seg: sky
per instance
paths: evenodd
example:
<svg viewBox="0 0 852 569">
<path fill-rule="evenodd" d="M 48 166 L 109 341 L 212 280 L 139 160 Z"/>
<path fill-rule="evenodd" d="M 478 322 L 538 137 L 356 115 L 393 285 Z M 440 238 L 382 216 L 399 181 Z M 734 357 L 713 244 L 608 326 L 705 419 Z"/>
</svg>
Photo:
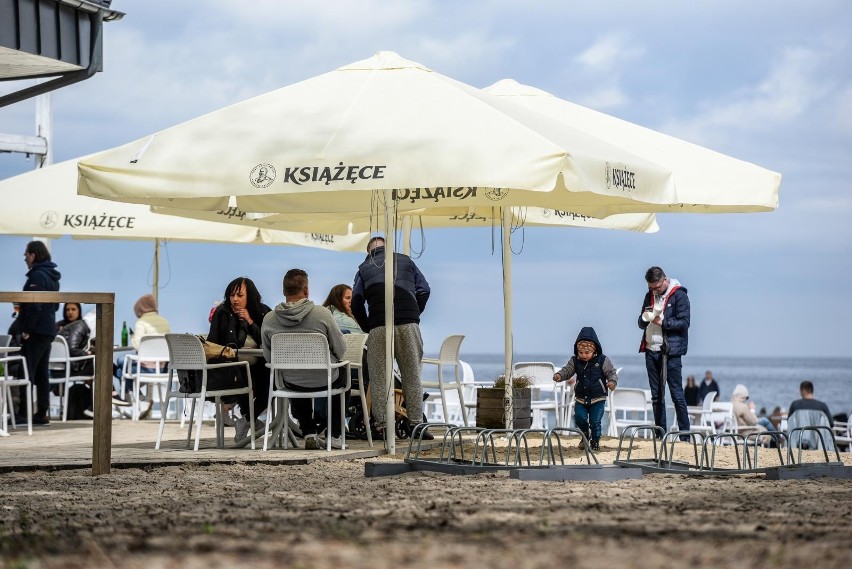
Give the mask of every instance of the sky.
<svg viewBox="0 0 852 569">
<path fill-rule="evenodd" d="M 689 354 L 705 356 L 851 356 L 852 227 L 852 47 L 848 29 L 852 6 L 847 0 L 814 1 L 762 0 L 747 2 L 612 1 L 603 3 L 545 0 L 531 4 L 508 1 L 339 1 L 307 2 L 198 0 L 133 2 L 114 0 L 112 8 L 127 13 L 123 20 L 105 24 L 103 73 L 52 94 L 54 163 L 111 148 L 220 108 L 390 50 L 480 89 L 508 77 L 571 101 L 686 140 L 783 174 L 779 209 L 768 214 L 660 214 L 660 232 L 652 235 L 590 229 L 522 228 L 513 233 L 513 330 L 515 354 L 568 354 L 581 326 L 595 326 L 606 353 L 625 354 L 637 351 L 641 333 L 636 323 L 645 287 L 645 269 L 656 264 L 687 287 L 692 305 Z M 177 332 L 207 332 L 207 312 L 232 278 L 245 274 L 254 280 L 268 305 L 282 301 L 282 274 L 296 266 L 309 272 L 311 299 L 320 304 L 333 284 L 351 282 L 363 255 L 293 247 L 169 242 L 162 251 L 160 310 Z M 447 334 L 466 334 L 461 354 L 503 352 L 503 306 L 499 231 L 447 229 L 414 233 L 412 255 L 433 289 L 421 323 L 426 353 L 434 354 Z M 152 242 L 74 240 L 65 236 L 50 243 L 66 291 L 115 291 L 117 328 L 134 321 L 133 302 L 151 289 Z M 25 280 L 24 250 L 28 237 L 0 236 L 0 290 L 20 290 Z M 34 134 L 35 105 L 31 100 L 0 109 L 0 134 Z M 18 154 L 0 154 L 0 180 L 33 169 L 35 161 Z M 15 202 L 27 196 L 2 196 L 3 215 L 14 215 Z M 11 307 L 0 308 L 0 330 L 10 325 Z M 21 85 L 0 82 L 0 94 Z"/>
</svg>

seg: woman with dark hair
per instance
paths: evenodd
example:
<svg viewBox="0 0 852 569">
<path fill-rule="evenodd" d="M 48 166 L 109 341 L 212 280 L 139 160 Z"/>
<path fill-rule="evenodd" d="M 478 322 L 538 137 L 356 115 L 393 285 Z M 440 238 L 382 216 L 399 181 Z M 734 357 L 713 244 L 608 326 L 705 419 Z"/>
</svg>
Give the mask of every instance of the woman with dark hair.
<svg viewBox="0 0 852 569">
<path fill-rule="evenodd" d="M 323 304 L 323 306 L 329 309 L 334 317 L 342 333 L 351 333 L 362 334 L 364 333 L 353 316 L 351 309 L 352 292 L 352 288 L 345 284 L 338 284 L 332 288 Z"/>
<path fill-rule="evenodd" d="M 29 376 L 36 389 L 37 409 L 31 420 L 34 425 L 49 425 L 49 372 L 48 367 L 51 345 L 56 333 L 55 315 L 60 305 L 53 303 L 22 303 L 19 318 L 21 322 L 22 354 L 26 360 Z M 28 267 L 27 278 L 23 290 L 27 292 L 38 291 L 58 291 L 61 276 L 44 243 L 40 241 L 32 241 L 27 244 L 24 255 L 25 261 Z M 26 408 L 20 408 L 20 416 L 27 417 Z M 26 398 L 21 397 L 21 406 L 25 405 Z"/>
<path fill-rule="evenodd" d="M 90 333 L 89 327 L 82 318 L 81 304 L 74 302 L 64 304 L 63 314 L 64 318 L 56 323 L 57 334 L 65 338 L 69 351 L 70 356 L 74 357 L 90 355 L 87 350 Z M 93 373 L 93 365 L 91 359 L 83 362 L 73 362 L 72 367 L 72 373 L 77 375 Z"/>
<path fill-rule="evenodd" d="M 261 302 L 262 298 L 252 280 L 246 277 L 238 277 L 229 283 L 225 290 L 223 303 L 218 306 L 213 314 L 207 340 L 224 346 L 229 345 L 238 348 L 258 348 L 262 347 L 261 327 L 264 316 L 272 309 Z M 269 375 L 263 357 L 251 356 L 240 356 L 241 360 L 249 361 L 251 370 L 255 418 L 266 409 L 268 401 Z M 250 440 L 249 433 L 248 414 L 249 404 L 247 395 L 237 395 L 235 400 L 243 416 L 235 420 L 235 442 L 237 446 L 245 446 Z M 247 379 L 240 370 L 239 376 L 234 376 L 227 368 L 208 374 L 208 389 L 224 389 L 241 385 L 247 385 Z M 256 421 L 256 430 L 263 427 L 263 422 Z"/>
</svg>

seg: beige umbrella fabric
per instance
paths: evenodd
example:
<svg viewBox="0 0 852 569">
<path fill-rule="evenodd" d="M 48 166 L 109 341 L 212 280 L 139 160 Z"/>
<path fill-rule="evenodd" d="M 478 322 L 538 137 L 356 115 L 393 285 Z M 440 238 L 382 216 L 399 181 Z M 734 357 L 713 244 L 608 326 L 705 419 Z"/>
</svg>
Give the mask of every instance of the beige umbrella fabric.
<svg viewBox="0 0 852 569">
<path fill-rule="evenodd" d="M 511 79 L 504 79 L 484 89 L 488 93 L 506 100 L 609 142 L 616 144 L 636 155 L 658 164 L 672 172 L 676 198 L 672 203 L 643 210 L 656 212 L 705 213 L 750 212 L 772 211 L 777 208 L 781 175 L 757 166 L 647 128 L 605 114 L 559 98 L 539 89 L 521 84 Z M 612 211 L 635 211 L 635 209 L 612 205 Z"/>
<path fill-rule="evenodd" d="M 617 213 L 657 211 L 661 206 L 680 204 L 672 170 L 562 122 L 448 78 L 393 53 L 381 52 L 377 56 L 214 112 L 80 162 L 79 193 L 112 199 L 177 208 L 222 211 L 232 207 L 256 216 L 279 213 L 304 221 L 312 216 L 334 220 L 384 217 L 388 252 L 394 252 L 395 219 L 409 210 L 442 209 L 453 213 L 498 209 L 505 234 L 512 222 L 512 206 L 537 207 L 599 217 Z M 770 211 L 777 202 L 777 183 L 752 187 L 730 211 Z M 386 263 L 386 306 L 392 306 L 393 263 Z M 392 314 L 388 311 L 385 328 L 392 329 Z M 388 416 L 393 416 L 392 399 L 388 397 Z"/>
</svg>

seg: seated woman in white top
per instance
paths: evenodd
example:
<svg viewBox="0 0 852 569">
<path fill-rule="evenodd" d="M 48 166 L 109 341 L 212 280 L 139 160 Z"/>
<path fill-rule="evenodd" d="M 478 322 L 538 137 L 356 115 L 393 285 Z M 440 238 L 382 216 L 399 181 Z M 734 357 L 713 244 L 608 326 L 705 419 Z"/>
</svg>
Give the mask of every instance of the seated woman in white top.
<svg viewBox="0 0 852 569">
<path fill-rule="evenodd" d="M 323 306 L 329 309 L 334 317 L 342 333 L 350 333 L 361 334 L 365 333 L 360 327 L 354 317 L 351 310 L 352 288 L 345 284 L 338 284 L 332 288 L 323 304 Z"/>
</svg>

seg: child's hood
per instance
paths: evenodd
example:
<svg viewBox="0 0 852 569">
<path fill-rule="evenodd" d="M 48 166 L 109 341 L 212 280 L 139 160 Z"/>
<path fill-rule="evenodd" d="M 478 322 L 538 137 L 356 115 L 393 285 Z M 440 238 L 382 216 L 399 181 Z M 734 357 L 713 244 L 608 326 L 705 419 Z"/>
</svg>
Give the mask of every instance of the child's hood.
<svg viewBox="0 0 852 569">
<path fill-rule="evenodd" d="M 597 335 L 593 327 L 583 327 L 579 333 L 574 344 L 574 355 L 577 356 L 577 344 L 581 341 L 590 341 L 594 343 L 596 347 L 596 355 L 602 355 L 603 351 Z"/>
</svg>

